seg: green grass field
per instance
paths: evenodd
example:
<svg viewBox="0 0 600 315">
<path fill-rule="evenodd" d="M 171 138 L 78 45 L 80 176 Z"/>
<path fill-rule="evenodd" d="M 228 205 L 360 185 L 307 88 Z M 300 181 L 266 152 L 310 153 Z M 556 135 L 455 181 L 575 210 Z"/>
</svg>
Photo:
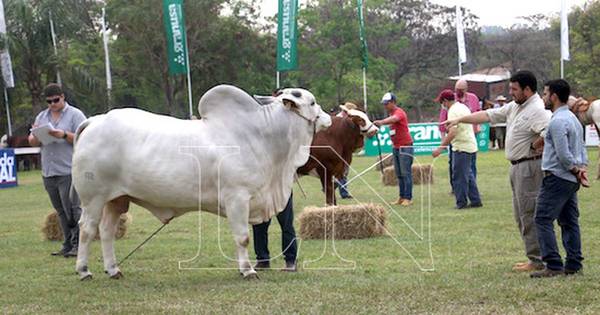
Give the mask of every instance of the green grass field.
<svg viewBox="0 0 600 315">
<path fill-rule="evenodd" d="M 523 247 L 513 218 L 506 162 L 501 151 L 478 155 L 479 185 L 485 207 L 473 210 L 459 211 L 453 209 L 454 201 L 448 194 L 447 158 L 435 160 L 435 184 L 430 187 L 415 186 L 415 205 L 409 208 L 395 207 L 389 210 L 391 236 L 362 240 L 328 242 L 316 241 L 300 241 L 299 272 L 294 274 L 272 271 L 260 272 L 260 281 L 244 281 L 235 269 L 234 247 L 226 221 L 211 214 L 190 213 L 173 221 L 164 230 L 121 266 L 125 279 L 109 280 L 103 272 L 99 242 L 94 242 L 89 266 L 94 275 L 93 282 L 80 282 L 74 271 L 75 260 L 49 256 L 50 252 L 59 249 L 60 243 L 44 241 L 40 230 L 45 216 L 52 210 L 38 171 L 19 174 L 19 188 L 0 190 L 0 254 L 0 313 L 203 313 L 218 314 L 259 313 L 374 313 L 501 314 L 600 313 L 600 207 L 599 203 L 600 181 L 594 181 L 592 188 L 579 192 L 585 270 L 582 276 L 532 280 L 526 274 L 511 272 L 514 262 L 524 261 Z M 116 243 L 117 259 L 122 258 L 161 225 L 147 210 L 132 207 L 133 220 L 126 237 Z M 363 179 L 351 184 L 350 189 L 356 199 L 350 202 L 380 202 L 378 195 L 389 201 L 397 197 L 397 188 L 381 186 L 379 173 L 371 171 Z M 295 216 L 307 205 L 322 205 L 324 198 L 316 178 L 301 178 L 307 199 L 295 188 Z M 270 247 L 273 257 L 280 253 L 280 231 L 277 223 L 272 226 Z M 352 166 L 359 172 L 374 162 L 375 158 L 356 158 Z M 592 149 L 589 153 L 593 166 L 589 173 L 596 174 L 598 151 Z M 284 265 L 279 256 L 271 265 L 277 267 Z M 419 157 L 419 163 L 432 163 L 429 157 Z"/>
</svg>

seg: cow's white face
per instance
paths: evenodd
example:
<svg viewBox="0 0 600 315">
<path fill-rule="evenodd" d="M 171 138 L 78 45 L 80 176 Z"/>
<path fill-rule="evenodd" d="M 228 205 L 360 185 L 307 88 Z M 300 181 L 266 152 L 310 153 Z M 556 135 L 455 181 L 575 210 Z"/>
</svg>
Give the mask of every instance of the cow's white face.
<svg viewBox="0 0 600 315">
<path fill-rule="evenodd" d="M 6 134 L 4 135 L 0 138 L 0 148 L 4 148 L 8 147 L 8 137 Z"/>
<path fill-rule="evenodd" d="M 315 131 L 318 132 L 327 129 L 332 125 L 331 116 L 323 111 L 320 105 L 316 103 L 316 99 L 312 93 L 304 89 L 296 88 L 286 88 L 288 89 L 283 89 L 277 97 L 281 100 L 286 108 L 295 112 L 307 120 L 315 123 Z"/>
<path fill-rule="evenodd" d="M 370 137 L 374 136 L 379 130 L 379 128 L 373 124 L 365 113 L 361 111 L 351 109 L 349 110 L 344 107 L 340 106 L 357 126 L 360 128 L 361 134 L 366 135 L 364 136 Z"/>
</svg>

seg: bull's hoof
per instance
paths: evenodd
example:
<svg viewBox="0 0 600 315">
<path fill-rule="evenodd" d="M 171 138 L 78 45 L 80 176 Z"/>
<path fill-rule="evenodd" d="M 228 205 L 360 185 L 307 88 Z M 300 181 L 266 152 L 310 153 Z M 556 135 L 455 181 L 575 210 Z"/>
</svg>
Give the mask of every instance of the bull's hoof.
<svg viewBox="0 0 600 315">
<path fill-rule="evenodd" d="M 253 281 L 260 280 L 258 274 L 255 272 L 250 272 L 245 275 L 243 275 L 244 280 Z"/>
<path fill-rule="evenodd" d="M 92 280 L 93 277 L 91 273 L 87 273 L 89 274 L 82 275 L 80 276 L 80 280 L 83 281 L 88 281 Z"/>
<path fill-rule="evenodd" d="M 115 280 L 123 278 L 124 276 L 121 271 L 117 271 L 116 273 L 110 276 L 111 279 L 115 279 Z"/>
</svg>

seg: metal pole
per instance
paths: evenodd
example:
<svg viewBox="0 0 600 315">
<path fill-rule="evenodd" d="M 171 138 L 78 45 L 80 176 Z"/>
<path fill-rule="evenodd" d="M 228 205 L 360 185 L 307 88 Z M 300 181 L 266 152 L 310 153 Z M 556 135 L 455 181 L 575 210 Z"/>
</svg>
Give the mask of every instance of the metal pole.
<svg viewBox="0 0 600 315">
<path fill-rule="evenodd" d="M 108 45 L 108 39 L 106 23 L 105 18 L 105 8 L 102 8 L 102 20 L 103 40 L 103 44 L 105 56 L 105 69 L 106 77 L 107 91 L 107 95 L 108 109 L 111 109 L 112 107 L 111 97 L 112 83 L 109 52 Z"/>
<path fill-rule="evenodd" d="M 561 56 L 560 67 L 560 73 L 561 79 L 564 79 L 564 61 L 562 57 Z"/>
<path fill-rule="evenodd" d="M 8 89 L 4 88 L 4 99 L 5 103 L 6 111 L 8 126 L 8 136 L 12 136 L 12 126 L 10 112 L 8 100 L 8 95 L 7 90 Z"/>
<path fill-rule="evenodd" d="M 191 83 L 191 75 L 189 57 L 189 50 L 188 39 L 186 35 L 186 47 L 187 49 L 186 54 L 187 74 L 188 94 L 189 115 L 189 119 L 191 119 L 193 115 L 193 111 L 192 106 L 193 101 Z"/>
<path fill-rule="evenodd" d="M 280 87 L 280 73 L 281 72 L 277 71 L 276 76 L 276 88 L 279 89 Z"/>
<path fill-rule="evenodd" d="M 458 65 L 459 67 L 459 76 L 462 76 L 462 64 L 460 60 L 460 57 L 459 59 Z"/>
<path fill-rule="evenodd" d="M 56 40 L 56 36 L 54 28 L 54 26 L 52 18 L 51 11 L 49 11 L 49 18 L 51 34 L 51 37 L 53 45 L 55 57 L 59 58 L 58 57 L 57 47 Z M 59 68 L 58 67 L 58 62 L 57 64 L 56 75 L 57 83 L 62 86 L 62 81 Z"/>
<path fill-rule="evenodd" d="M 367 92 L 366 75 L 366 68 L 363 67 L 363 94 L 364 108 L 365 112 L 368 112 L 367 99 Z"/>
</svg>

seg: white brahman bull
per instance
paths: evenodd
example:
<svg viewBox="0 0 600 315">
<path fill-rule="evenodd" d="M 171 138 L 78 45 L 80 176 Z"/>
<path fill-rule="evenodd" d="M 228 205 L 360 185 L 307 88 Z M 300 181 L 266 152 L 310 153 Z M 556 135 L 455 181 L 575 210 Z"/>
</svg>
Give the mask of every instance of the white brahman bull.
<svg viewBox="0 0 600 315">
<path fill-rule="evenodd" d="M 331 126 L 331 117 L 322 110 L 311 93 L 302 89 L 284 89 L 269 105 L 261 106 L 250 95 L 233 86 L 222 85 L 212 88 L 201 98 L 198 107 L 202 120 L 181 120 L 134 109 L 118 109 L 88 119 L 78 128 L 73 161 L 73 185 L 80 197 L 83 210 L 80 222 L 80 241 L 76 266 L 80 279 L 91 279 L 87 264 L 90 244 L 94 238 L 96 229 L 100 225 L 100 235 L 105 269 L 111 278 L 120 278 L 122 274 L 117 264 L 113 246 L 119 215 L 127 210 L 130 201 L 147 209 L 163 223 L 190 211 L 206 211 L 227 217 L 236 243 L 239 268 L 244 277 L 256 278 L 256 273 L 249 261 L 247 246 L 249 242 L 248 224 L 262 223 L 284 209 L 291 192 L 296 169 L 308 161 L 310 144 L 315 133 Z"/>
</svg>

